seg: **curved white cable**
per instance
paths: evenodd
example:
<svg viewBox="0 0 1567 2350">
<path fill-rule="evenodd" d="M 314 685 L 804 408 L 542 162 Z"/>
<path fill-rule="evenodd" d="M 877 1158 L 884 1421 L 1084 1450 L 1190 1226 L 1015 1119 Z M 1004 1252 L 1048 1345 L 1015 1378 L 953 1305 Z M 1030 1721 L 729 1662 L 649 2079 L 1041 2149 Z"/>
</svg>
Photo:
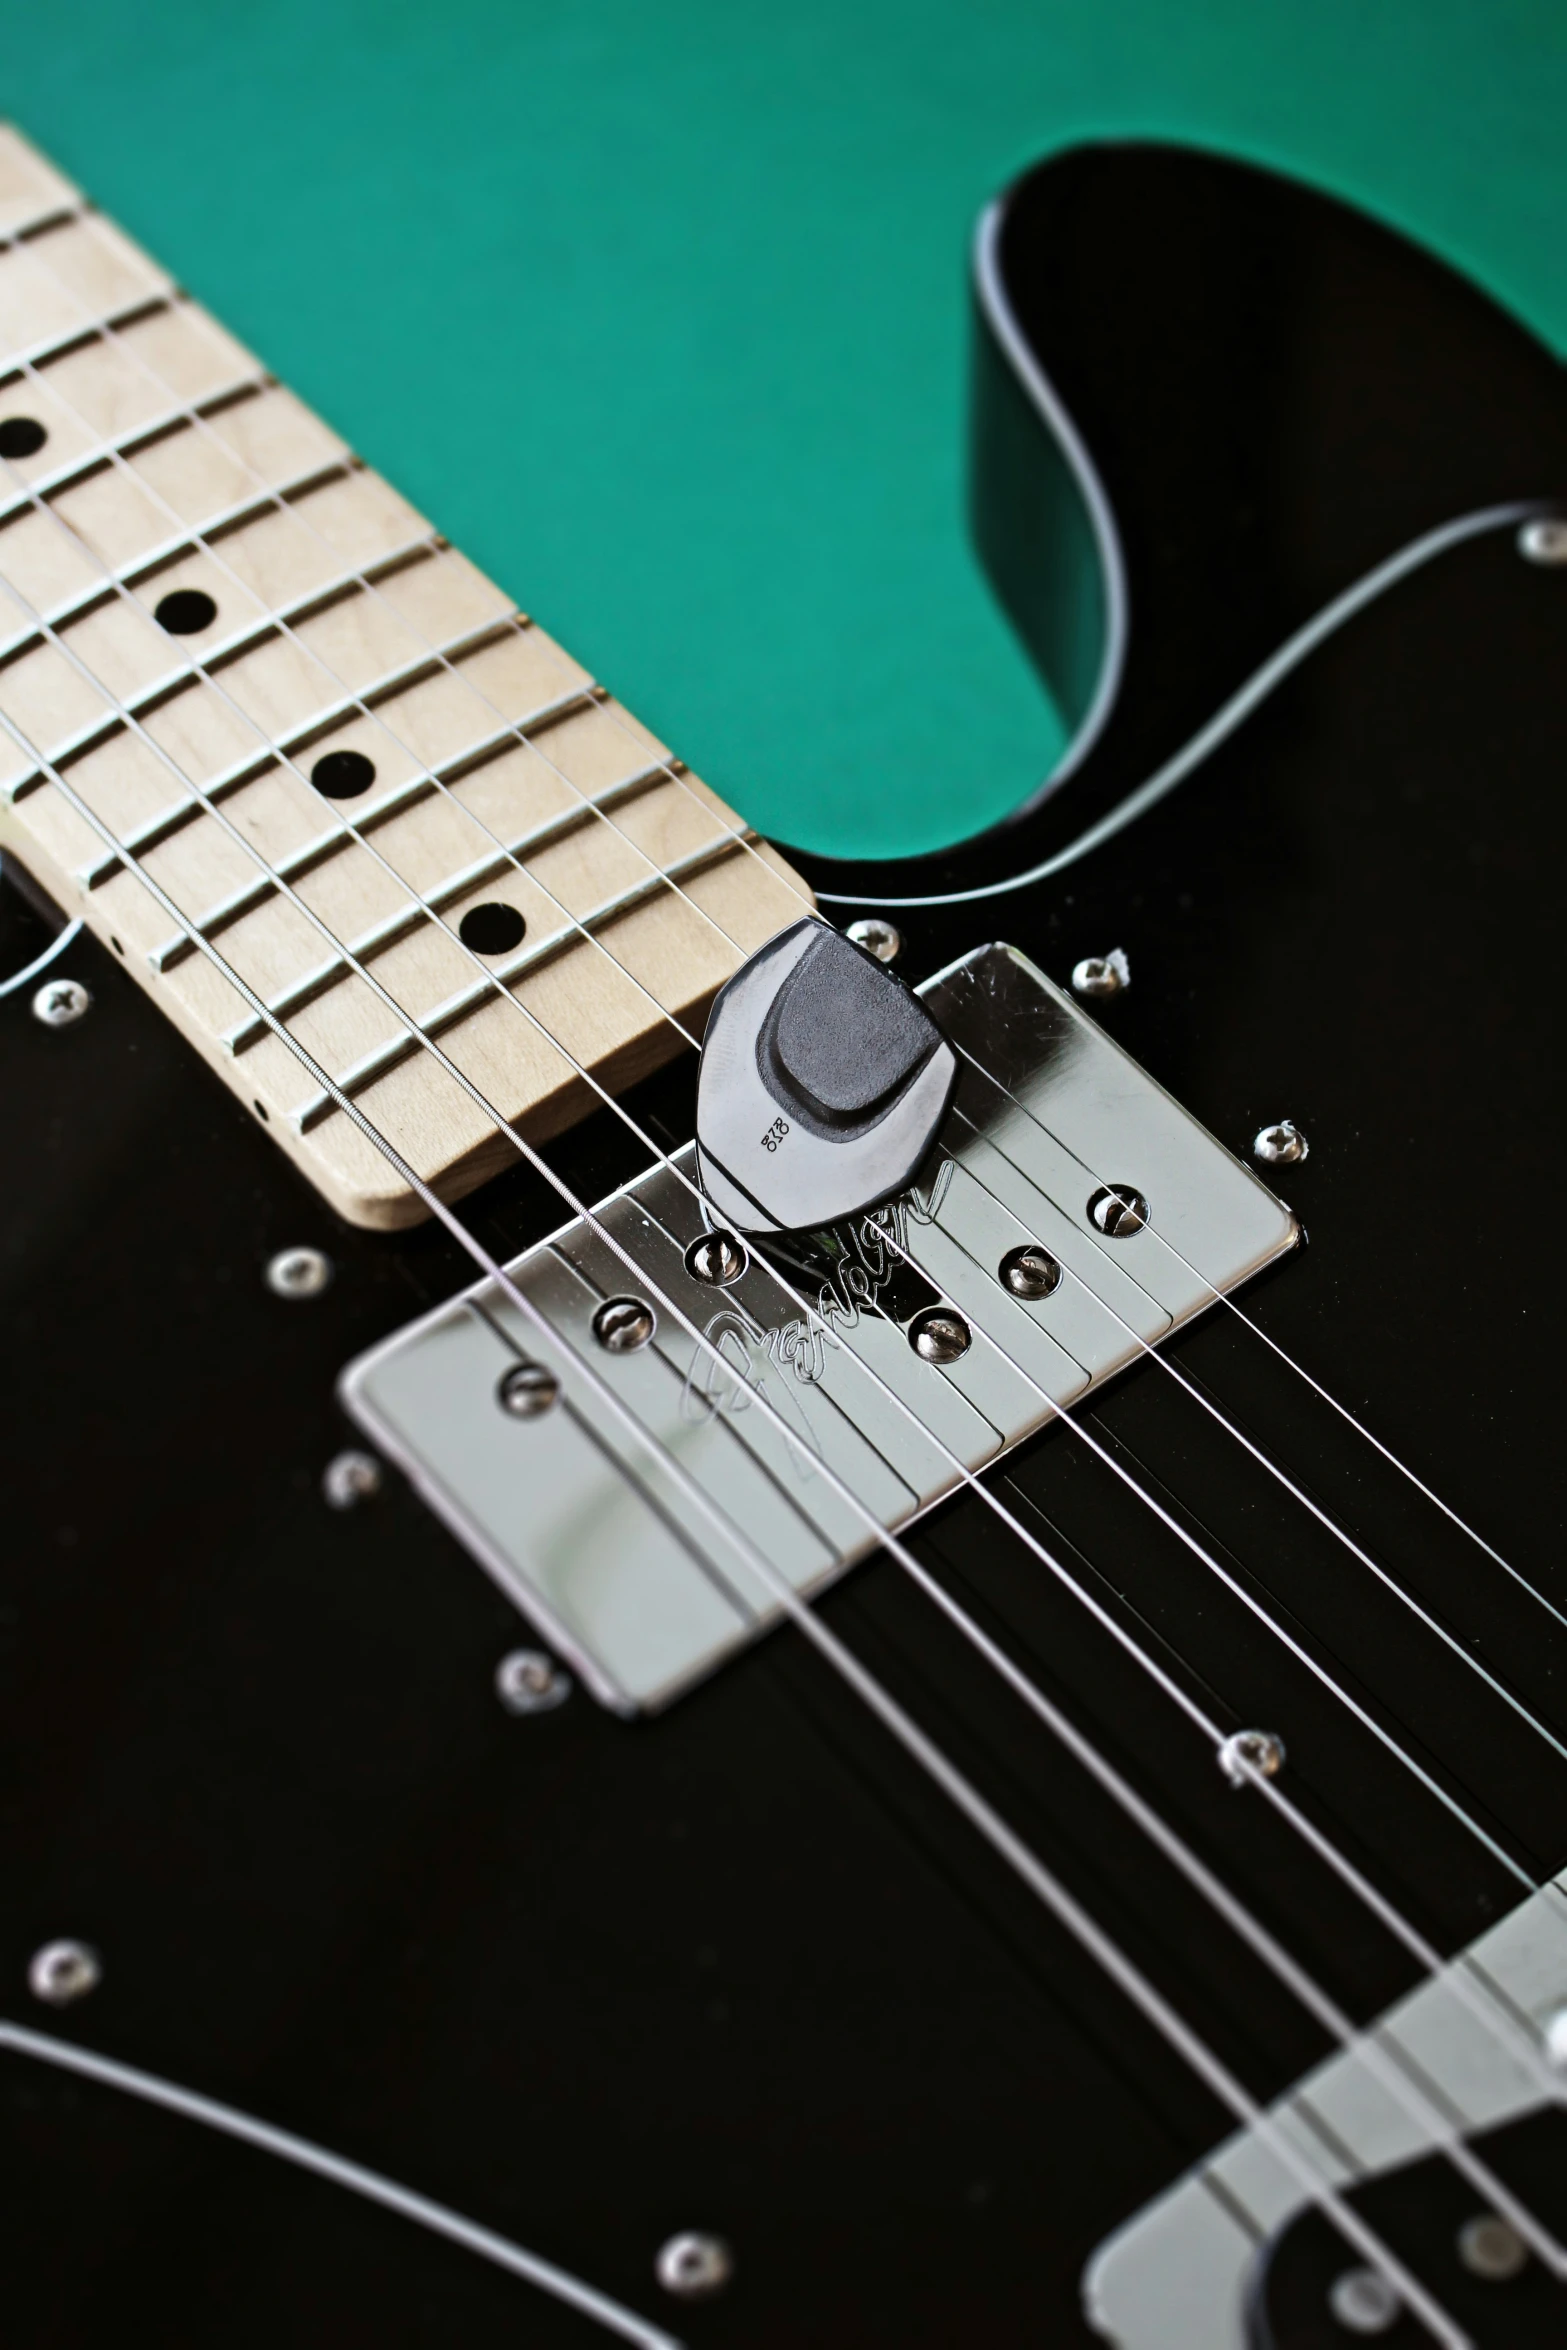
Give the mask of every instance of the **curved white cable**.
<svg viewBox="0 0 1567 2350">
<path fill-rule="evenodd" d="M 0 2047 L 80 2075 L 158 2106 L 281 2159 L 375 2203 L 489 2261 L 560 2300 L 642 2350 L 683 2350 L 677 2339 L 571 2273 L 439 2203 L 368 2168 L 232 2106 L 86 2048 L 0 2018 Z"/>
</svg>

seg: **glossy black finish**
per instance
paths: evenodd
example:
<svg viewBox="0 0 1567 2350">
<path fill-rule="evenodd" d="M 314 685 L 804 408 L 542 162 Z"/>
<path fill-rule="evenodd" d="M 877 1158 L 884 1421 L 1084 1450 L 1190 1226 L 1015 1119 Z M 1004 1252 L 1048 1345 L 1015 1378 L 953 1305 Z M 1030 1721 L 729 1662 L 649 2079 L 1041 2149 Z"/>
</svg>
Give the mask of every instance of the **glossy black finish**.
<svg viewBox="0 0 1567 2350">
<path fill-rule="evenodd" d="M 619 1723 L 581 1698 L 531 1720 L 501 1710 L 491 1675 L 521 1628 L 484 1577 L 397 1483 L 353 1512 L 326 1509 L 318 1480 L 348 1432 L 332 1400 L 342 1362 L 468 1278 L 463 1253 L 437 1230 L 384 1239 L 341 1228 L 103 950 L 74 947 L 62 967 L 94 989 L 88 1018 L 52 1032 L 0 999 L 6 1401 L 2 2003 L 7 2012 L 263 2114 L 443 2199 L 648 2311 L 692 2344 L 1079 2343 L 1078 2274 L 1092 2246 L 1228 2128 L 1227 2117 L 794 1636 L 777 1636 L 652 1724 Z M 1231 1147 L 1288 1114 L 1312 1147 L 1280 1185 L 1311 1234 L 1246 1308 L 1559 1604 L 1555 1021 L 1567 573 L 1526 564 L 1504 535 L 1443 558 L 1327 646 L 1173 800 L 1054 887 L 981 913 L 902 917 L 911 980 L 988 935 L 1012 936 L 1060 978 L 1080 955 L 1125 946 L 1134 978 L 1104 1023 Z M 1125 708 L 1082 781 L 1083 805 L 1181 733 L 1302 607 L 1452 504 L 1546 487 L 1567 423 L 1554 365 L 1468 286 L 1325 201 L 1231 166 L 1138 150 L 1064 158 L 1022 184 L 1006 234 L 1017 299 L 1072 336 L 1046 353 L 1103 465 L 1144 578 Z M 7 2340 L 26 2345 L 587 2343 L 608 2337 L 525 2286 L 328 2187 L 115 2095 L 6 2055 Z M 1461 1947 L 1518 1896 L 1517 1880 L 1061 1426 L 1005 1468 L 996 1490 L 1224 1723 L 1282 1729 L 1295 1798 L 1445 1948 Z M 1147 1365 L 1095 1404 L 1092 1428 L 1533 1879 L 1567 1859 L 1567 1765 L 1219 1430 L 1165 1370 Z M 1322 2038 L 884 1560 L 849 1577 L 824 1609 L 1259 2095 L 1283 2089 L 1325 2050 Z M 920 1553 L 1357 2015 L 1373 2015 L 1410 1982 L 1409 1961 L 1248 1796 L 1031 1555 L 970 1498 L 927 1524 Z M 1223 1311 L 1171 1351 L 1512 1693 L 1560 1723 L 1567 1634 Z M 659 2295 L 651 2260 L 667 2233 L 716 2226 L 739 2252 L 730 2292 L 687 2309 Z M 560 1220 L 548 1187 L 524 1169 L 485 1188 L 465 1211 L 488 1248 L 515 1250 Z M 102 1988 L 59 2016 L 26 1998 L 28 1953 L 61 1932 L 101 1948 Z M 552 1151 L 588 1200 L 639 1162 L 607 1114 Z M 319 1300 L 283 1302 L 261 1280 L 268 1254 L 297 1241 L 327 1248 L 337 1277 Z M 662 1147 L 690 1134 L 688 1064 L 631 1098 Z M 1135 221 L 1157 252 L 1137 276 Z"/>
</svg>

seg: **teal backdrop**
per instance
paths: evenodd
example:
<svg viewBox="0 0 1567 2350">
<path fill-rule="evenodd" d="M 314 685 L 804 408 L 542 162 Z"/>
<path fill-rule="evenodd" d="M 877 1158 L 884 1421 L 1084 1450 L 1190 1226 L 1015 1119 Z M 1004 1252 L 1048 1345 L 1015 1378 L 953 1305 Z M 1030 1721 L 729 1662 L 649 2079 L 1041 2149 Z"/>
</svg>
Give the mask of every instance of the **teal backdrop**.
<svg viewBox="0 0 1567 2350">
<path fill-rule="evenodd" d="M 250 0 L 61 0 L 27 9 L 12 0 L 0 49 L 5 111 L 760 827 L 783 840 L 848 854 L 915 850 L 956 839 L 1016 805 L 1051 761 L 1057 723 L 988 594 L 966 540 L 962 499 L 967 243 L 975 214 L 1007 177 L 1057 144 L 1102 133 L 1176 136 L 1284 167 L 1365 204 L 1468 269 L 1559 348 L 1567 341 L 1567 7 L 1562 0 L 1068 0 L 802 0 L 765 12 L 721 0 Z"/>
</svg>

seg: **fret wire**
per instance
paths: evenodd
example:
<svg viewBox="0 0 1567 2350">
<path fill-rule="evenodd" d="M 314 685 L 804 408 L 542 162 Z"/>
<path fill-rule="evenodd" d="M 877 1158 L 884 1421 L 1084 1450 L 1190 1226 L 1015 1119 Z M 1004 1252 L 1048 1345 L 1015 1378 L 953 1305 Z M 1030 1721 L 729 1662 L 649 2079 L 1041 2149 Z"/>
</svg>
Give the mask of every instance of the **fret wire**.
<svg viewBox="0 0 1567 2350">
<path fill-rule="evenodd" d="M 1477 1824 L 1473 1824 L 1473 1821 L 1469 1821 L 1466 1818 L 1466 1814 L 1461 1814 L 1461 1809 L 1459 1809 L 1459 1817 L 1465 1817 L 1467 1826 L 1471 1826 L 1471 1833 L 1478 1835 L 1494 1850 L 1502 1861 L 1504 1861 L 1504 1866 L 1511 1866 L 1516 1874 L 1519 1871 L 1515 1871 L 1515 1864 L 1501 1851 L 1501 1847 L 1494 1847 L 1494 1840 L 1489 1840 L 1485 1834 L 1485 1831 L 1481 1831 Z M 1412 1770 L 1417 1770 L 1417 1773 L 1421 1779 L 1426 1779 L 1426 1774 L 1423 1772 L 1419 1772 L 1419 1767 L 1412 1762 L 1412 1758 L 1407 1758 L 1407 1755 L 1403 1755 L 1403 1748 L 1399 1748 L 1393 1744 L 1393 1751 L 1402 1755 L 1406 1765 Z M 402 1011 L 399 1011 L 399 1008 L 395 1008 L 395 1006 L 390 1006 L 392 1009 L 392 1013 L 395 1013 L 395 1018 L 397 1018 L 397 1022 L 404 1027 L 404 1032 L 409 1032 L 409 1020 L 406 1020 L 406 1015 L 402 1015 Z M 601 1095 L 601 1100 L 606 1100 L 606 1102 L 611 1102 L 611 1107 L 616 1107 L 617 1110 L 619 1105 L 613 1105 L 613 1100 L 607 1095 L 605 1090 L 597 1082 L 590 1079 L 590 1082 L 599 1095 Z M 1433 1788 L 1433 1793 L 1438 1793 L 1440 1796 L 1440 1800 L 1445 1800 L 1445 1802 L 1450 1802 L 1450 1807 L 1452 1807 L 1452 1803 L 1445 1793 L 1445 1791 L 1440 1791 L 1440 1788 L 1436 1788 L 1432 1781 L 1426 1781 L 1427 1784 Z M 437 1058 L 442 1061 L 442 1065 L 451 1072 L 453 1066 L 449 1060 L 446 1060 L 446 1055 L 440 1055 L 437 1052 Z M 501 1121 L 498 1118 L 498 1114 L 491 1109 L 491 1118 L 498 1123 L 498 1126 L 502 1126 L 505 1121 Z M 374 989 L 376 989 L 376 994 L 385 994 L 382 989 L 378 986 L 378 982 L 371 981 L 371 985 L 374 985 Z M 1280 1626 L 1273 1626 L 1273 1631 L 1276 1631 L 1281 1638 L 1285 1638 L 1285 1633 L 1280 1630 Z M 1372 1725 L 1372 1723 L 1367 1723 L 1367 1727 L 1372 1727 L 1372 1730 L 1377 1730 L 1377 1734 L 1382 1734 L 1377 1729 L 1377 1725 Z M 1313 1671 L 1316 1671 L 1316 1666 L 1311 1666 L 1311 1661 L 1308 1659 L 1302 1659 L 1302 1661 L 1309 1661 L 1309 1668 L 1313 1668 Z M 358 974 L 363 976 L 361 978 L 369 978 L 369 973 L 365 973 L 363 972 Z M 1333 1683 L 1330 1679 L 1330 1687 L 1334 1687 L 1334 1690 L 1337 1690 L 1337 1683 Z M 55 517 L 61 522 L 61 526 L 66 526 L 63 522 L 63 517 Z M 1339 1692 L 1346 1702 L 1346 1704 L 1349 1704 L 1349 1699 L 1344 1698 L 1344 1692 Z M 321 924 L 314 924 L 318 928 L 322 928 L 323 932 L 325 927 Z M 679 1027 L 679 1022 L 672 1022 L 673 1027 Z M 233 833 L 233 827 L 226 827 L 226 829 Z M 507 1001 L 517 1001 L 517 999 L 507 999 Z M 538 1022 L 533 1022 L 534 1026 L 538 1027 Z M 567 1059 L 571 1060 L 571 1055 L 566 1055 Z M 1271 1621 L 1271 1619 L 1267 1619 L 1264 1616 L 1264 1621 Z M 505 1128 L 509 1134 L 510 1132 L 510 1128 Z M 529 1019 L 534 1017 L 529 1013 Z M 684 1029 L 681 1029 L 681 1034 L 684 1034 Z M 1353 1708 L 1353 1711 L 1358 1711 L 1358 1708 Z M 242 846 L 247 846 L 247 844 L 242 844 Z M 526 1006 L 524 1006 L 524 1011 L 526 1011 Z M 307 908 L 304 912 L 308 912 Z M 550 1039 L 550 1041 L 554 1041 L 554 1039 Z M 645 1136 L 643 1140 L 647 1140 Z M 1387 1744 L 1391 1744 L 1390 1740 Z M 1525 1878 L 1525 1882 L 1527 1882 L 1527 1878 Z M 452 1073 L 456 1075 L 456 1072 Z M 485 1106 L 489 1108 L 489 1105 Z M 1457 1810 L 1457 1807 L 1453 1808 Z"/>
<path fill-rule="evenodd" d="M 73 797 L 75 797 L 75 794 L 73 794 Z M 582 1073 L 585 1074 L 585 1072 Z"/>
<path fill-rule="evenodd" d="M 1275 2145 L 1280 2157 L 1295 2170 L 1310 2195 L 1336 2220 L 1342 2203 L 1335 2189 L 1319 2175 L 1283 2136 L 1270 2114 L 1254 2102 L 1170 2006 L 1125 1958 L 1117 1946 L 972 1788 L 849 1651 L 826 1630 L 816 1615 L 727 1516 L 684 1471 L 677 1458 L 648 1436 L 634 1417 L 568 1337 L 554 1331 L 544 1315 L 470 1235 L 455 1216 L 400 1158 L 386 1139 L 356 1111 L 348 1097 L 339 1095 L 339 1103 L 420 1194 L 520 1308 L 529 1322 L 566 1351 L 634 1437 L 653 1444 L 706 1517 L 740 1549 L 808 1639 L 837 1664 L 839 1670 L 917 1758 L 923 1758 L 928 1770 L 996 1849 L 1085 1944 L 1123 1988 L 1211 2083 L 1221 2082 L 1220 2093 L 1244 2123 Z M 993 1646 L 947 1595 L 927 1577 L 896 1537 L 890 1535 L 808 1445 L 816 1465 L 875 1534 L 908 1569 L 923 1589 L 928 1586 L 951 1620 L 967 1626 L 984 1654 Z M 1345 2206 L 1342 2221 L 1353 2242 L 1373 2259 L 1387 2258 L 1395 2284 L 1446 2331 L 1441 2312 L 1414 2279 L 1405 2277 L 1400 2265 L 1385 2254 L 1378 2238 Z M 539 1170 L 636 1276 L 645 1280 L 629 1254 L 537 1154 L 527 1151 Z M 1115 1792 L 1130 1796 L 1132 1791 L 1085 1740 L 1081 1759 Z M 1169 1856 L 1177 1848 L 1185 1852 L 1188 1863 L 1206 1878 L 1209 1874 L 1157 1814 L 1145 1814 Z M 716 1346 L 691 1324 L 672 1300 L 663 1295 L 660 1300 L 719 1368 L 724 1360 Z M 1511 2207 L 1512 2200 L 1481 2164 L 1473 2163 L 1473 2169 L 1494 2203 Z M 992 1661 L 1015 1688 L 1032 1691 L 1033 1686 L 999 1650 Z M 312 1056 L 278 1023 L 274 1032 L 308 1065 Z M 798 1449 L 799 1440 L 764 1398 L 758 1398 L 787 1440 Z M 1526 2212 L 1519 2211 L 1514 2221 L 1527 2240 L 1534 2241 L 1538 2234 Z M 208 944 L 205 950 L 234 983 L 244 988 L 239 977 Z M 1240 1903 L 1234 1905 L 1244 1928 L 1265 1936 Z M 1365 2061 L 1374 2052 L 1374 2043 L 1346 2044 Z M 1035 1691 L 1035 1711 L 1044 1706 L 1046 1721 L 1056 1711 Z M 325 1089 L 337 1092 L 318 1065 L 314 1072 Z M 72 793 L 87 821 L 97 823 L 90 810 Z M 1408 2101 L 1404 2084 L 1394 2081 L 1394 2094 Z M 161 890 L 169 911 L 178 918 L 178 910 Z M 255 1011 L 265 1014 L 259 998 L 251 997 Z M 1459 2154 L 1449 2147 L 1449 2158 L 1459 2161 Z M 147 875 L 142 878 L 156 891 L 158 887 Z M 1253 1774 L 1260 1785 L 1266 1785 L 1259 1774 Z"/>
</svg>

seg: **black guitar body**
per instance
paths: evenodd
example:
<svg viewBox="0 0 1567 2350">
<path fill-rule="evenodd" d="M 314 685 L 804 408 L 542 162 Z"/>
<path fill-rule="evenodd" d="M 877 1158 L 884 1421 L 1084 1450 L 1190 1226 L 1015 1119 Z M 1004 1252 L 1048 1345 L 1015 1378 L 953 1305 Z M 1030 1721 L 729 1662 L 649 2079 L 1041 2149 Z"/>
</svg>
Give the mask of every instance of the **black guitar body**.
<svg viewBox="0 0 1567 2350">
<path fill-rule="evenodd" d="M 354 1510 L 324 1505 L 322 1469 L 352 1435 L 333 1398 L 344 1362 L 472 1277 L 447 1235 L 372 1236 L 340 1226 L 135 987 L 84 935 L 57 966 L 93 990 L 89 1016 L 57 1031 L 29 1017 L 30 986 L 0 1000 L 6 1309 L 3 2013 L 280 2124 L 532 2248 L 694 2344 L 1086 2344 L 1079 2278 L 1094 2246 L 1231 2129 L 1232 2119 L 793 1633 L 775 1634 L 655 1720 L 621 1722 L 583 1695 L 526 1720 L 497 1703 L 494 1668 L 527 1628 L 397 1477 Z M 1274 1179 L 1310 1234 L 1241 1305 L 1555 1605 L 1566 1607 L 1555 1466 L 1560 1298 L 1554 1069 L 1567 737 L 1567 567 L 1525 559 L 1509 523 L 1418 563 L 1312 651 L 1150 812 L 1034 888 L 897 914 L 911 980 L 991 937 L 1013 940 L 1062 982 L 1078 957 L 1124 948 L 1132 984 L 1098 1014 L 1115 1037 L 1232 1151 L 1288 1116 L 1311 1152 Z M 1027 870 L 1116 808 L 1316 613 L 1423 534 L 1483 509 L 1567 492 L 1567 387 L 1554 360 L 1471 285 L 1360 215 L 1261 172 L 1170 149 L 1096 147 L 1044 164 L 1004 199 L 978 341 L 975 487 L 980 547 L 1065 713 L 1094 734 L 1068 778 L 1000 833 L 914 868 L 805 867 L 838 917 Z M 1524 1893 L 1567 1860 L 1567 1763 L 1465 1659 L 1562 1732 L 1567 1629 L 1223 1308 L 1169 1352 L 1458 1642 L 1455 1654 L 1158 1367 L 1146 1362 L 1089 1408 L 1088 1425 L 1260 1602 L 1251 1613 L 1060 1424 L 996 1472 L 1009 1505 L 1224 1724 L 1278 1730 L 1296 1802 L 1445 1952 L 1462 1948 Z M 19 2350 L 146 2342 L 317 2350 L 607 2340 L 600 2326 L 482 2259 L 297 2167 L 18 2053 L 0 2053 L 6 2131 L 4 2337 Z M 849 1575 L 823 1611 L 1260 2098 L 1282 2094 L 1331 2044 L 884 1558 Z M 972 1495 L 925 1522 L 917 1551 L 1357 2018 L 1373 2018 L 1416 1979 L 1414 1963 L 1254 1797 L 1227 1788 L 1205 1743 Z M 1095 718 L 1114 612 L 1081 482 L 1047 428 L 1019 350 L 1072 419 L 1115 519 L 1128 623 L 1114 696 Z M 560 1223 L 559 1202 L 524 1168 L 476 1193 L 465 1213 L 491 1251 L 511 1255 Z M 737 2254 L 727 2291 L 683 2304 L 653 2281 L 657 2246 L 682 2227 L 717 2229 Z M 598 1199 L 639 1163 L 607 1111 L 550 1149 L 580 1198 Z M 102 1985 L 62 2014 L 28 1998 L 29 1954 L 68 1933 L 103 1954 Z M 1481 1843 L 1269 1628 L 1270 1616 L 1486 1831 Z M 325 1295 L 285 1303 L 262 1283 L 271 1252 L 303 1241 L 334 1260 Z M 673 1145 L 691 1133 L 692 1068 L 644 1086 L 635 1107 Z M 7 887 L 7 971 L 43 945 L 40 919 Z"/>
</svg>

